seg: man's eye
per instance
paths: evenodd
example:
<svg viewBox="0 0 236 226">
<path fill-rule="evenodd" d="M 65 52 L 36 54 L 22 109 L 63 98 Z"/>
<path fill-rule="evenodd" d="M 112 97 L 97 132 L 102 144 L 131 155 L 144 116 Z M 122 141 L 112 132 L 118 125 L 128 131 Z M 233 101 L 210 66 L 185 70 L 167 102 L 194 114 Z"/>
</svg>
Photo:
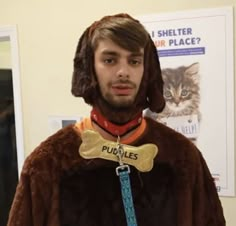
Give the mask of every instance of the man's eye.
<svg viewBox="0 0 236 226">
<path fill-rule="evenodd" d="M 109 59 L 104 59 L 104 63 L 106 64 L 110 64 L 114 63 L 114 59 L 108 58 Z"/>
<path fill-rule="evenodd" d="M 134 65 L 138 65 L 141 64 L 141 60 L 133 59 L 131 61 L 130 59 L 130 64 Z"/>
</svg>

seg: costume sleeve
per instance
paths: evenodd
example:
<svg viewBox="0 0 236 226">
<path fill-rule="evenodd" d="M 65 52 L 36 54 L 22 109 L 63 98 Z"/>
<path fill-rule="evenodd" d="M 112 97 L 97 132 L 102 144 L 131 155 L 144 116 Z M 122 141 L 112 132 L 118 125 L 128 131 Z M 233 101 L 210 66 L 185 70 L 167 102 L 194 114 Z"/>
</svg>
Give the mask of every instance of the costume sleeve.
<svg viewBox="0 0 236 226">
<path fill-rule="evenodd" d="M 48 163 L 44 161 L 40 161 L 40 165 L 34 162 L 34 165 L 28 158 L 25 162 L 21 175 L 19 183 L 17 187 L 15 195 L 10 212 L 7 226 L 39 226 L 50 225 L 49 221 L 53 220 L 55 224 L 53 225 L 57 226 L 57 220 L 52 218 L 56 217 L 55 210 L 58 205 L 57 200 L 53 201 L 55 190 L 52 185 L 53 177 L 51 177 L 50 170 Z"/>
<path fill-rule="evenodd" d="M 23 225 L 28 226 L 33 225 L 32 220 L 32 208 L 31 197 L 30 184 L 30 180 L 29 176 L 25 173 L 23 168 L 23 170 L 21 176 L 21 178 L 17 187 L 15 195 L 12 206 L 10 211 L 9 218 L 7 226 Z"/>
<path fill-rule="evenodd" d="M 221 204 L 217 192 L 216 187 L 211 174 L 203 157 L 199 151 L 199 160 L 197 164 L 197 172 L 193 189 L 193 217 L 194 225 L 198 226 L 225 226 L 225 221 Z"/>
</svg>

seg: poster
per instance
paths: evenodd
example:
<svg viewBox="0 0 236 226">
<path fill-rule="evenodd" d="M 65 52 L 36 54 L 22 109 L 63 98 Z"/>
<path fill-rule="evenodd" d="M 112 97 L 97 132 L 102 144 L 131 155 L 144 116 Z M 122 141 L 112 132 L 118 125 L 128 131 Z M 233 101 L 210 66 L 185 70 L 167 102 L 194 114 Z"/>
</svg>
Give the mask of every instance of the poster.
<svg viewBox="0 0 236 226">
<path fill-rule="evenodd" d="M 140 21 L 147 29 L 157 48 L 161 64 L 163 79 L 165 83 L 164 90 L 164 94 L 166 101 L 166 106 L 163 112 L 157 115 L 151 112 L 147 112 L 150 116 L 183 134 L 194 142 L 200 150 L 206 160 L 215 182 L 219 195 L 224 196 L 234 196 L 234 120 L 234 89 L 233 33 L 233 11 L 231 7 L 213 9 L 206 9 L 173 13 L 152 15 L 146 15 L 138 17 Z"/>
</svg>

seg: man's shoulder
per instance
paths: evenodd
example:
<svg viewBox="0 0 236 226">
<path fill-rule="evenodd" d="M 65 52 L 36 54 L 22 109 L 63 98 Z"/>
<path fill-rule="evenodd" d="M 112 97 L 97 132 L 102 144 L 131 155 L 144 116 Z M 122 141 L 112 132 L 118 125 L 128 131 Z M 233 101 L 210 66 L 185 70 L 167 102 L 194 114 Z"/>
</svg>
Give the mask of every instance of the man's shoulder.
<svg viewBox="0 0 236 226">
<path fill-rule="evenodd" d="M 179 140 L 179 139 L 183 142 L 189 142 L 189 139 L 182 134 L 178 132 L 164 124 L 150 118 L 146 117 L 147 126 L 149 130 L 153 132 L 158 137 L 162 137 L 162 139 L 168 138 L 169 139 L 175 139 Z"/>
<path fill-rule="evenodd" d="M 67 157 L 67 158 L 71 158 L 75 155 L 77 154 L 79 145 L 80 145 L 81 141 L 79 134 L 75 131 L 74 126 L 74 125 L 70 125 L 63 128 L 61 129 L 54 134 L 50 136 L 36 147 L 29 155 L 26 159 L 24 165 L 24 169 L 28 170 L 26 171 L 31 171 L 32 169 L 39 168 L 37 169 L 51 167 L 54 163 L 54 165 L 61 164 L 62 161 Z"/>
<path fill-rule="evenodd" d="M 163 124 L 152 119 L 148 118 L 146 119 L 147 123 L 147 129 L 145 139 L 147 139 L 151 142 L 155 143 L 158 147 L 160 151 L 164 156 L 168 156 L 168 158 L 180 158 L 184 156 L 188 156 L 189 158 L 194 159 L 198 154 L 199 150 L 198 149 L 192 141 L 182 134 Z"/>
</svg>

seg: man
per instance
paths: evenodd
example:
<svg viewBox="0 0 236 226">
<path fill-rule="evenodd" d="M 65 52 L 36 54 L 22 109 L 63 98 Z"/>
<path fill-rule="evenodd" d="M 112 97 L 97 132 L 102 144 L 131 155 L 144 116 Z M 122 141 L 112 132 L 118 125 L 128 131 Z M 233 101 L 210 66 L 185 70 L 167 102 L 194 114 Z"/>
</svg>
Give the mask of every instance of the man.
<svg viewBox="0 0 236 226">
<path fill-rule="evenodd" d="M 89 26 L 81 37 L 75 54 L 72 87 L 72 93 L 76 96 L 83 97 L 86 103 L 92 106 L 91 116 L 82 121 L 61 130 L 41 144 L 26 160 L 11 211 L 8 226 L 18 225 L 23 226 L 42 226 L 46 225 L 55 226 L 123 226 L 127 225 L 152 226 L 224 226 L 225 222 L 222 209 L 213 180 L 206 164 L 201 154 L 191 142 L 180 134 L 153 120 L 142 116 L 142 111 L 147 108 L 158 113 L 164 108 L 165 102 L 163 96 L 163 84 L 157 51 L 148 33 L 139 22 L 126 14 L 120 14 L 105 17 Z M 125 185 L 122 177 L 128 168 Z"/>
</svg>

